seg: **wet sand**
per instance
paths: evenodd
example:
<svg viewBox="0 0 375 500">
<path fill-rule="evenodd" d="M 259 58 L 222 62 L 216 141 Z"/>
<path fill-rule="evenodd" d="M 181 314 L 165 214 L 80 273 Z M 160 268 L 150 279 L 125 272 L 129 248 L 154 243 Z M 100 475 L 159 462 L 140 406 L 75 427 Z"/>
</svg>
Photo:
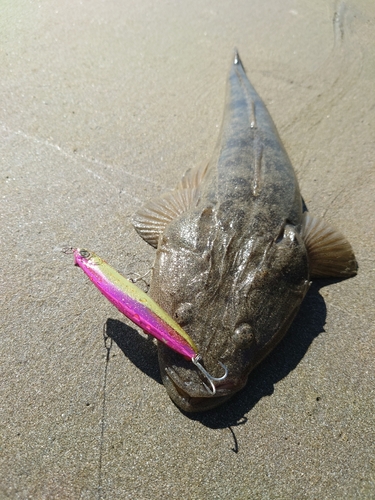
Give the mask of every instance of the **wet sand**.
<svg viewBox="0 0 375 500">
<path fill-rule="evenodd" d="M 4 1 L 0 7 L 0 51 L 1 293 L 1 413 L 0 498 L 19 499 L 281 499 L 369 499 L 375 497 L 374 425 L 375 249 L 375 104 L 375 5 L 372 1 L 324 2 L 262 0 L 166 2 L 57 2 Z M 308 209 L 340 228 L 353 245 L 360 267 L 358 277 L 343 282 L 315 281 L 287 337 L 252 375 L 247 388 L 223 407 L 199 416 L 185 416 L 172 403 L 160 382 L 155 347 L 107 302 L 61 249 L 65 245 L 90 247 L 125 275 L 143 274 L 151 268 L 155 251 L 141 240 L 129 222 L 134 210 L 158 193 L 173 187 L 186 169 L 209 159 L 216 141 L 223 110 L 225 83 L 234 45 L 238 48 L 249 77 L 269 108 L 296 171 Z M 110 337 L 103 340 L 103 325 Z"/>
</svg>

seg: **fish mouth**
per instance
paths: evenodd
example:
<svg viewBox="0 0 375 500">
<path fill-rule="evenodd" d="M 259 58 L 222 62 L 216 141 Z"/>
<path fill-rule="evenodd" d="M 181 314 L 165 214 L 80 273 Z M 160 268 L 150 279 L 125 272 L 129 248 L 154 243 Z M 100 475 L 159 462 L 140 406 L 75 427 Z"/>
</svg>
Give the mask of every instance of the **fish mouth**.
<svg viewBox="0 0 375 500">
<path fill-rule="evenodd" d="M 162 375 L 163 383 L 169 395 L 176 405 L 186 412 L 196 412 L 208 410 L 220 405 L 231 397 L 240 389 L 237 385 L 226 379 L 220 382 L 215 383 L 216 392 L 213 396 L 203 381 L 198 384 L 194 376 L 194 381 L 188 381 L 182 380 L 177 371 L 170 367 L 165 367 Z"/>
</svg>

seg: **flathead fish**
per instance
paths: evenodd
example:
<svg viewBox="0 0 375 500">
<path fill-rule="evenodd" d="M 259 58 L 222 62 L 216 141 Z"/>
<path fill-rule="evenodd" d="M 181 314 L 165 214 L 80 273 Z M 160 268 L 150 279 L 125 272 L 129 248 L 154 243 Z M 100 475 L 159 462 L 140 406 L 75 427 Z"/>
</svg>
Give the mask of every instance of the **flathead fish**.
<svg viewBox="0 0 375 500">
<path fill-rule="evenodd" d="M 163 382 L 172 400 L 185 411 L 200 411 L 212 408 L 222 403 L 244 387 L 251 372 L 285 335 L 309 288 L 311 277 L 336 277 L 345 278 L 356 275 L 357 263 L 350 244 L 342 234 L 303 209 L 303 204 L 296 176 L 272 119 L 265 106 L 247 77 L 237 51 L 230 69 L 222 127 L 212 158 L 206 166 L 193 168 L 187 171 L 175 189 L 150 202 L 135 214 L 133 221 L 136 230 L 146 241 L 157 249 L 149 294 L 192 338 L 204 360 L 205 368 L 214 376 L 220 376 L 220 362 L 228 368 L 227 378 L 216 384 L 216 395 L 209 394 L 196 367 L 160 342 L 158 349 Z"/>
</svg>

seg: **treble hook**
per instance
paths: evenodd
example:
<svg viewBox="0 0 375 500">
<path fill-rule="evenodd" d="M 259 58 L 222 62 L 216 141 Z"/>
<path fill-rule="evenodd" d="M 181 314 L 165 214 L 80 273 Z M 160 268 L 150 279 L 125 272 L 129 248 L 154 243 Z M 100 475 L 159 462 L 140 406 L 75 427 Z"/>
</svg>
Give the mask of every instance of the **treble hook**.
<svg viewBox="0 0 375 500">
<path fill-rule="evenodd" d="M 225 372 L 223 376 L 219 377 L 214 377 L 208 373 L 201 363 L 202 359 L 200 355 L 198 353 L 196 356 L 191 359 L 191 360 L 197 367 L 206 378 L 207 379 L 211 386 L 212 390 L 203 382 L 203 384 L 211 395 L 215 395 L 216 393 L 216 388 L 214 382 L 222 381 L 226 378 L 228 374 L 228 370 L 227 366 L 222 363 L 223 362 L 218 361 L 220 365 L 221 365 Z"/>
</svg>

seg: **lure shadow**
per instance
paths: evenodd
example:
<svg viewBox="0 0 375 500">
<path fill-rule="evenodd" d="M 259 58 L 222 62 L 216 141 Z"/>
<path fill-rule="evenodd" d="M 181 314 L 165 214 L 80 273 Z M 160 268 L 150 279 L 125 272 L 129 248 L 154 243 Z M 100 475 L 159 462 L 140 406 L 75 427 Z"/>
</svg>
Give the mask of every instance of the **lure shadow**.
<svg viewBox="0 0 375 500">
<path fill-rule="evenodd" d="M 162 384 L 158 363 L 157 347 L 151 339 L 152 338 L 145 338 L 142 336 L 134 329 L 122 322 L 108 317 L 105 328 L 106 335 L 114 341 L 128 359 L 143 372 L 158 383 Z"/>
</svg>

